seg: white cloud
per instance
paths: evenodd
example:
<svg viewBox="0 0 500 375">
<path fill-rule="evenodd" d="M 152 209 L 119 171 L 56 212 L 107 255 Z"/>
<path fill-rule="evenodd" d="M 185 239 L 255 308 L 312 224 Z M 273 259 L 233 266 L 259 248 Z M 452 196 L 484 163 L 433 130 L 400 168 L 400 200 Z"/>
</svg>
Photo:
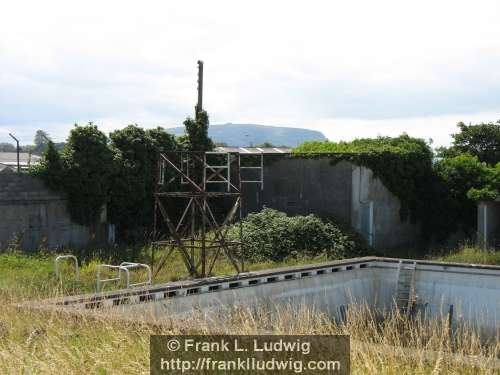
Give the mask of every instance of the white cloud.
<svg viewBox="0 0 500 375">
<path fill-rule="evenodd" d="M 240 121 L 322 128 L 327 136 L 348 138 L 376 134 L 395 134 L 407 129 L 445 143 L 457 120 L 476 118 L 487 121 L 500 118 L 500 70 L 500 3 L 496 1 L 425 1 L 413 2 L 391 0 L 335 2 L 331 1 L 189 1 L 178 2 L 152 1 L 89 1 L 84 2 L 52 1 L 15 1 L 3 6 L 0 15 L 0 127 L 20 133 L 29 140 L 37 128 L 45 128 L 57 138 L 64 139 L 72 123 L 93 120 L 107 130 L 134 122 L 146 125 L 179 125 L 185 116 L 192 113 L 196 95 L 196 59 L 205 60 L 205 105 L 215 123 Z"/>
</svg>

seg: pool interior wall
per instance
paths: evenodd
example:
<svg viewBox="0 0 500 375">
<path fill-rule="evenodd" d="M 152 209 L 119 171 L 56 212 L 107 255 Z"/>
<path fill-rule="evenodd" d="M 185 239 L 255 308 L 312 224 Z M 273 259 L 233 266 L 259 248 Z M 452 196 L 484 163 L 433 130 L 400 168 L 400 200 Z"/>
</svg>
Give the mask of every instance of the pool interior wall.
<svg viewBox="0 0 500 375">
<path fill-rule="evenodd" d="M 500 330 L 500 267 L 479 265 L 407 260 L 389 258 L 365 257 L 305 266 L 283 268 L 247 273 L 229 277 L 220 277 L 165 283 L 130 289 L 30 302 L 22 306 L 43 309 L 59 309 L 71 312 L 83 312 L 93 314 L 112 314 L 128 320 L 151 322 L 159 322 L 188 316 L 194 312 L 214 316 L 235 307 L 251 307 L 263 305 L 276 306 L 295 304 L 304 304 L 324 312 L 334 319 L 342 319 L 351 304 L 364 304 L 377 311 L 388 311 L 395 308 L 401 285 L 402 267 L 409 266 L 412 277 L 413 309 L 427 318 L 444 317 L 451 320 L 451 324 L 468 323 L 497 336 Z"/>
</svg>

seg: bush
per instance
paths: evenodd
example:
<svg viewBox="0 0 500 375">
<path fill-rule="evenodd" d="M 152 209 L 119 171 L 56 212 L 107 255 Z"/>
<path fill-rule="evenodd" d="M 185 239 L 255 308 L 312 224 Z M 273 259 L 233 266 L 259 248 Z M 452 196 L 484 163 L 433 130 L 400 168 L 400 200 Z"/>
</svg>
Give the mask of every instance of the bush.
<svg viewBox="0 0 500 375">
<path fill-rule="evenodd" d="M 83 225 L 90 225 L 96 222 L 104 204 L 108 202 L 108 198 L 112 175 L 114 169 L 112 153 L 108 146 L 108 140 L 105 134 L 98 130 L 97 126 L 90 122 L 87 126 L 76 126 L 71 130 L 65 147 L 60 155 L 52 142 L 49 142 L 47 150 L 43 154 L 39 165 L 33 168 L 30 173 L 43 179 L 49 188 L 65 193 L 68 199 L 68 208 L 73 221 Z"/>
<path fill-rule="evenodd" d="M 158 128 L 145 130 L 136 125 L 131 125 L 110 133 L 110 147 L 114 155 L 115 172 L 113 176 L 109 193 L 109 199 L 108 212 L 110 221 L 117 224 L 121 239 L 132 243 L 135 236 L 144 241 L 144 233 L 153 226 L 153 216 L 155 181 L 159 156 L 160 152 L 174 151 L 177 147 L 175 139 L 162 128 Z"/>
<path fill-rule="evenodd" d="M 261 212 L 249 214 L 243 221 L 243 240 L 245 244 L 245 256 L 247 260 L 258 262 L 263 261 L 281 261 L 288 257 L 296 255 L 313 257 L 323 255 L 333 258 L 343 258 L 364 255 L 363 250 L 368 248 L 365 244 L 345 233 L 333 222 L 323 220 L 313 215 L 289 217 L 284 213 L 265 207 Z M 234 239 L 238 237 L 239 229 L 238 224 L 230 229 L 229 236 Z"/>
</svg>

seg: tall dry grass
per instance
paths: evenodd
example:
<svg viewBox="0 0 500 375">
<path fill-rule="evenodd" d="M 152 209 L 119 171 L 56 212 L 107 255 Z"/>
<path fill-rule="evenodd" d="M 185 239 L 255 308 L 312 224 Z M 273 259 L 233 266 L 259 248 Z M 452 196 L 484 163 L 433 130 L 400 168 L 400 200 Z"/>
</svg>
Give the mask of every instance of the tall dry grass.
<svg viewBox="0 0 500 375">
<path fill-rule="evenodd" d="M 83 285 L 59 284 L 53 280 L 51 262 L 45 258 L 39 259 L 9 255 L 1 257 L 0 268 L 0 374 L 136 374 L 149 373 L 149 335 L 154 334 L 343 334 L 351 334 L 351 357 L 353 374 L 500 374 L 499 354 L 499 336 L 486 343 L 472 327 L 457 327 L 452 334 L 446 320 L 409 320 L 397 313 L 378 315 L 361 305 L 350 309 L 345 323 L 335 322 L 312 306 L 294 305 L 272 308 L 262 306 L 251 309 L 236 309 L 223 319 L 212 317 L 209 321 L 205 316 L 194 314 L 187 318 L 157 325 L 134 324 L 117 320 L 109 316 L 75 316 L 53 312 L 18 310 L 11 304 L 36 298 L 58 296 L 69 292 L 74 293 L 92 291 L 95 273 L 91 263 L 82 268 Z M 163 275 L 167 281 L 170 275 Z M 265 267 L 269 265 L 255 265 Z"/>
<path fill-rule="evenodd" d="M 451 337 L 447 322 L 440 320 L 409 320 L 398 314 L 376 315 L 364 306 L 350 308 L 345 323 L 336 322 L 312 307 L 299 304 L 273 308 L 260 307 L 235 309 L 226 317 L 207 319 L 204 315 L 194 313 L 190 317 L 157 325 L 138 324 L 120 321 L 101 315 L 95 317 L 70 315 L 54 312 L 20 311 L 11 306 L 0 305 L 0 374 L 149 374 L 149 335 L 154 334 L 318 334 L 351 334 L 351 361 L 353 374 L 498 374 L 500 369 L 498 359 L 500 352 L 498 339 L 484 343 L 474 330 L 466 327 L 460 328 Z"/>
</svg>

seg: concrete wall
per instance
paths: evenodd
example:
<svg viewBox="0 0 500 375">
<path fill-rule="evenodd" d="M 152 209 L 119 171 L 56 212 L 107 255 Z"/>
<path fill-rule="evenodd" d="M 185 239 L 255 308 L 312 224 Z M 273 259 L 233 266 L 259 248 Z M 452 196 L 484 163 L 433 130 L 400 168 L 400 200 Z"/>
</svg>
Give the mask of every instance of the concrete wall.
<svg viewBox="0 0 500 375">
<path fill-rule="evenodd" d="M 373 176 L 373 172 L 370 169 L 352 165 L 352 200 L 351 225 L 365 236 L 370 244 L 374 247 L 380 249 L 391 249 L 403 247 L 414 247 L 416 243 L 418 234 L 418 227 L 407 218 L 403 220 L 400 214 L 401 204 L 399 199 L 387 189 L 380 179 Z M 369 225 L 363 225 L 363 215 L 367 216 L 368 221 L 370 221 Z"/>
<path fill-rule="evenodd" d="M 11 172 L 6 169 L 0 173 L 0 249 L 4 249 L 16 236 L 20 239 L 22 249 L 29 251 L 34 250 L 42 246 L 50 248 L 57 248 L 69 246 L 83 247 L 99 240 L 98 230 L 91 230 L 86 227 L 73 223 L 70 219 L 66 206 L 66 200 L 59 195 L 46 188 L 42 181 L 24 174 L 19 174 Z"/>
<path fill-rule="evenodd" d="M 223 319 L 233 307 L 255 308 L 263 306 L 269 308 L 271 312 L 280 307 L 311 308 L 324 312 L 334 319 L 342 319 L 342 308 L 347 309 L 354 304 L 366 305 L 376 312 L 388 312 L 395 308 L 399 277 L 399 259 L 367 257 L 311 265 L 258 271 L 227 278 L 215 278 L 181 281 L 123 290 L 35 302 L 31 304 L 40 308 L 58 307 L 62 309 L 110 315 L 132 320 L 156 322 L 196 315 L 212 320 Z M 415 261 L 414 291 L 417 311 L 425 318 L 450 318 L 450 306 L 453 327 L 466 323 L 480 328 L 484 334 L 494 336 L 500 334 L 500 267 L 421 261 Z"/>
<path fill-rule="evenodd" d="M 478 239 L 479 243 L 486 246 L 499 247 L 500 245 L 500 201 L 488 202 L 484 202 L 479 202 L 478 207 Z"/>
<path fill-rule="evenodd" d="M 280 157 L 273 155 L 269 158 L 265 155 L 264 164 L 264 188 L 262 192 L 259 185 L 244 185 L 243 189 L 244 197 L 244 213 L 259 211 L 263 206 L 270 207 L 291 214 L 304 214 L 331 215 L 350 223 L 351 213 L 351 182 L 352 167 L 350 163 L 342 162 L 332 166 L 329 159 L 316 159 Z"/>
<path fill-rule="evenodd" d="M 351 304 L 358 303 L 373 306 L 375 294 L 373 280 L 374 276 L 373 272 L 358 269 L 346 273 L 326 274 L 322 277 L 312 277 L 295 279 L 285 282 L 276 282 L 253 287 L 230 290 L 221 290 L 221 292 L 196 295 L 190 295 L 152 304 L 131 304 L 122 310 L 130 318 L 158 321 L 184 317 L 193 313 L 193 308 L 213 319 L 219 315 L 226 316 L 234 308 L 262 307 L 269 311 L 280 308 L 291 306 L 311 308 L 324 312 L 333 318 L 341 319 L 341 306 L 346 307 Z"/>
<path fill-rule="evenodd" d="M 490 332 L 494 332 L 500 329 L 500 270 L 463 268 L 455 266 L 444 267 L 438 266 L 423 265 L 417 267 L 415 285 L 418 303 L 422 306 L 427 317 L 451 317 L 453 325 L 466 322 Z"/>
<path fill-rule="evenodd" d="M 303 214 L 330 215 L 349 224 L 365 236 L 369 243 L 376 248 L 382 250 L 416 246 L 418 227 L 408 220 L 402 221 L 400 215 L 400 202 L 369 169 L 344 161 L 332 165 L 329 158 L 317 159 L 270 155 L 265 155 L 264 164 L 264 188 L 262 192 L 259 185 L 243 185 L 243 208 L 244 214 L 258 211 L 264 206 L 276 209 L 291 214 Z"/>
</svg>

